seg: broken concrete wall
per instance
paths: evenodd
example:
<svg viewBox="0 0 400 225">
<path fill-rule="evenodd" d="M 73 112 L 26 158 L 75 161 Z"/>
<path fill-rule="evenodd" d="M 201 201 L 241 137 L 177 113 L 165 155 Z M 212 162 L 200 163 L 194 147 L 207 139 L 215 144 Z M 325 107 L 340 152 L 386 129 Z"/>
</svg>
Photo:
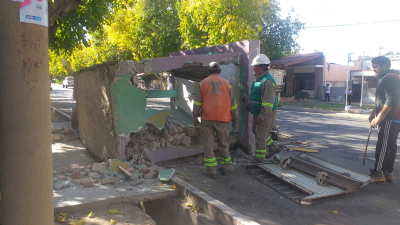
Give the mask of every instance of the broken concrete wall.
<svg viewBox="0 0 400 225">
<path fill-rule="evenodd" d="M 145 93 L 141 91 L 129 82 L 131 76 L 127 70 L 122 76 L 119 62 L 114 61 L 81 70 L 75 74 L 75 97 L 78 114 L 81 140 L 88 150 L 98 157 L 104 160 L 115 158 L 126 160 L 126 145 L 129 138 L 130 131 L 138 131 L 141 127 L 145 126 L 144 116 L 144 110 L 146 106 L 146 102 Z"/>
</svg>

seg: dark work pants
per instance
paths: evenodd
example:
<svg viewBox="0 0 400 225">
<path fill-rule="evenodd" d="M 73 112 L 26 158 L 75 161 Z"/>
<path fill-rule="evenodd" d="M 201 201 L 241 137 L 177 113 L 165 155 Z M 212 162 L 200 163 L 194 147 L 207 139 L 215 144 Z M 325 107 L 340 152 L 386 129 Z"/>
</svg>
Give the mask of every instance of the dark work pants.
<svg viewBox="0 0 400 225">
<path fill-rule="evenodd" d="M 376 147 L 375 156 L 376 161 L 375 164 L 374 169 L 379 172 L 385 171 L 391 173 L 393 172 L 393 168 L 397 152 L 397 140 L 400 128 L 400 124 L 390 121 L 385 121 L 380 123 L 378 130 L 378 139 Z"/>
<path fill-rule="evenodd" d="M 352 95 L 348 95 L 347 98 L 347 105 L 351 105 L 352 99 Z M 346 95 L 344 95 L 344 99 L 346 100 Z"/>
<path fill-rule="evenodd" d="M 330 94 L 329 93 L 325 93 L 325 100 L 323 101 L 327 101 L 330 102 Z"/>
</svg>

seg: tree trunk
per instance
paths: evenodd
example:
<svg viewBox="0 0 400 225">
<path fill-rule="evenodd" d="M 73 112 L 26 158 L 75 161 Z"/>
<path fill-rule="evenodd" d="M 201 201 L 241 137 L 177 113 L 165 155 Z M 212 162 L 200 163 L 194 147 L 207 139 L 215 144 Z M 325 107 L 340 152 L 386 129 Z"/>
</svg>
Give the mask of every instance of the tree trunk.
<svg viewBox="0 0 400 225">
<path fill-rule="evenodd" d="M 51 135 L 49 75 L 48 38 L 48 27 L 20 22 L 19 13 L 19 3 L 8 0 L 0 2 L 0 120 L 1 178 L 1 195 L 2 224 L 11 225 L 23 225 L 54 224 L 53 211 L 53 197 Z"/>
</svg>

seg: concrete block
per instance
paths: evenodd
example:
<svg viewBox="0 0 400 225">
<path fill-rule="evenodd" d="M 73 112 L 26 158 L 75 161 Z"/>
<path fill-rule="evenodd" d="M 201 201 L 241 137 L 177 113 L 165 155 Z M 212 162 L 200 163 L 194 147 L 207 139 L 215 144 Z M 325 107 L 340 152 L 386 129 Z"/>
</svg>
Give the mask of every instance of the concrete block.
<svg viewBox="0 0 400 225">
<path fill-rule="evenodd" d="M 169 136 L 167 140 L 168 142 L 172 144 L 174 142 L 175 138 L 174 136 Z"/>
<path fill-rule="evenodd" d="M 128 167 L 130 168 L 127 168 L 127 171 L 130 173 L 134 172 L 136 170 L 132 167 Z"/>
<path fill-rule="evenodd" d="M 150 150 L 153 151 L 157 149 L 157 145 L 156 142 L 152 141 L 149 145 Z"/>
<path fill-rule="evenodd" d="M 82 176 L 82 174 L 78 173 L 73 173 L 73 175 L 72 173 L 70 177 L 73 179 L 80 179 Z"/>
<path fill-rule="evenodd" d="M 143 179 L 136 179 L 138 180 L 133 180 L 131 183 L 132 187 L 133 186 L 143 183 Z"/>
<path fill-rule="evenodd" d="M 151 150 L 147 148 L 146 148 L 142 151 L 143 157 L 139 162 L 142 162 L 142 160 L 145 161 L 143 160 L 151 161 L 151 154 L 150 152 Z M 153 152 L 155 150 L 154 148 Z"/>
<path fill-rule="evenodd" d="M 144 178 L 147 179 L 152 179 L 157 177 L 158 176 L 158 172 L 150 172 L 152 173 L 148 173 L 144 175 Z"/>
<path fill-rule="evenodd" d="M 53 188 L 57 190 L 59 189 L 67 187 L 71 184 L 69 180 L 65 180 L 67 181 L 60 181 L 56 182 L 53 186 L 55 187 Z"/>
<path fill-rule="evenodd" d="M 156 138 L 152 135 L 149 135 L 147 138 L 147 140 L 152 141 L 156 140 L 154 139 Z"/>
<path fill-rule="evenodd" d="M 97 172 L 103 171 L 107 171 L 109 169 L 107 165 L 100 163 L 95 163 L 93 164 L 92 165 L 92 166 L 91 170 Z"/>
<path fill-rule="evenodd" d="M 184 133 L 175 135 L 175 141 L 174 145 L 176 146 L 180 145 L 183 138 L 184 136 L 185 138 L 186 134 L 182 134 Z"/>
<path fill-rule="evenodd" d="M 93 180 L 91 179 L 83 179 L 82 178 L 81 183 L 85 188 L 89 187 L 93 187 Z"/>
<path fill-rule="evenodd" d="M 112 177 L 108 178 L 102 179 L 100 181 L 100 184 L 104 185 L 105 184 L 113 183 L 119 180 L 119 178 L 117 177 Z"/>
<path fill-rule="evenodd" d="M 168 141 L 166 144 L 166 148 L 171 148 L 172 146 Z"/>
<path fill-rule="evenodd" d="M 195 136 L 195 129 L 191 127 L 187 127 L 186 130 L 186 135 L 191 137 Z"/>
<path fill-rule="evenodd" d="M 162 138 L 160 139 L 161 143 L 161 148 L 165 148 L 166 146 L 166 139 Z"/>
<path fill-rule="evenodd" d="M 62 141 L 63 139 L 61 135 L 59 134 L 53 134 L 51 135 L 52 141 Z"/>
<path fill-rule="evenodd" d="M 189 146 L 191 143 L 191 137 L 187 136 L 185 136 L 182 138 L 181 145 L 188 147 L 189 147 Z"/>
<path fill-rule="evenodd" d="M 102 177 L 102 175 L 100 173 L 96 172 L 91 172 L 87 175 L 90 177 L 94 179 L 101 179 Z"/>
<path fill-rule="evenodd" d="M 70 181 L 72 182 L 71 183 L 75 185 L 80 185 L 82 180 L 83 179 L 74 179 Z"/>
<path fill-rule="evenodd" d="M 140 164 L 140 170 L 144 170 L 148 168 L 148 166 L 143 163 L 144 164 Z"/>
<path fill-rule="evenodd" d="M 157 170 L 158 168 L 154 166 L 155 167 L 150 167 L 142 170 L 142 173 L 145 174 L 151 173 Z"/>
</svg>

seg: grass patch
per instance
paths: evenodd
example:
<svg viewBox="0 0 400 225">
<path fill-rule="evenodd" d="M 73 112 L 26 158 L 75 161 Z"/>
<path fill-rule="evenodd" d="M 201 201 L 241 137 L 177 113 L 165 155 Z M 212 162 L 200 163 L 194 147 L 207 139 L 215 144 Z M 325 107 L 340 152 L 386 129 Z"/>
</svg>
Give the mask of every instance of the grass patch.
<svg viewBox="0 0 400 225">
<path fill-rule="evenodd" d="M 287 105 L 303 107 L 304 108 L 315 109 L 332 111 L 339 112 L 344 111 L 344 103 L 327 103 L 323 102 L 319 103 L 303 102 L 285 102 L 284 101 L 283 106 Z M 372 105 L 364 105 L 364 107 L 369 109 L 373 109 L 375 107 Z M 358 104 L 354 106 L 359 106 Z"/>
</svg>

